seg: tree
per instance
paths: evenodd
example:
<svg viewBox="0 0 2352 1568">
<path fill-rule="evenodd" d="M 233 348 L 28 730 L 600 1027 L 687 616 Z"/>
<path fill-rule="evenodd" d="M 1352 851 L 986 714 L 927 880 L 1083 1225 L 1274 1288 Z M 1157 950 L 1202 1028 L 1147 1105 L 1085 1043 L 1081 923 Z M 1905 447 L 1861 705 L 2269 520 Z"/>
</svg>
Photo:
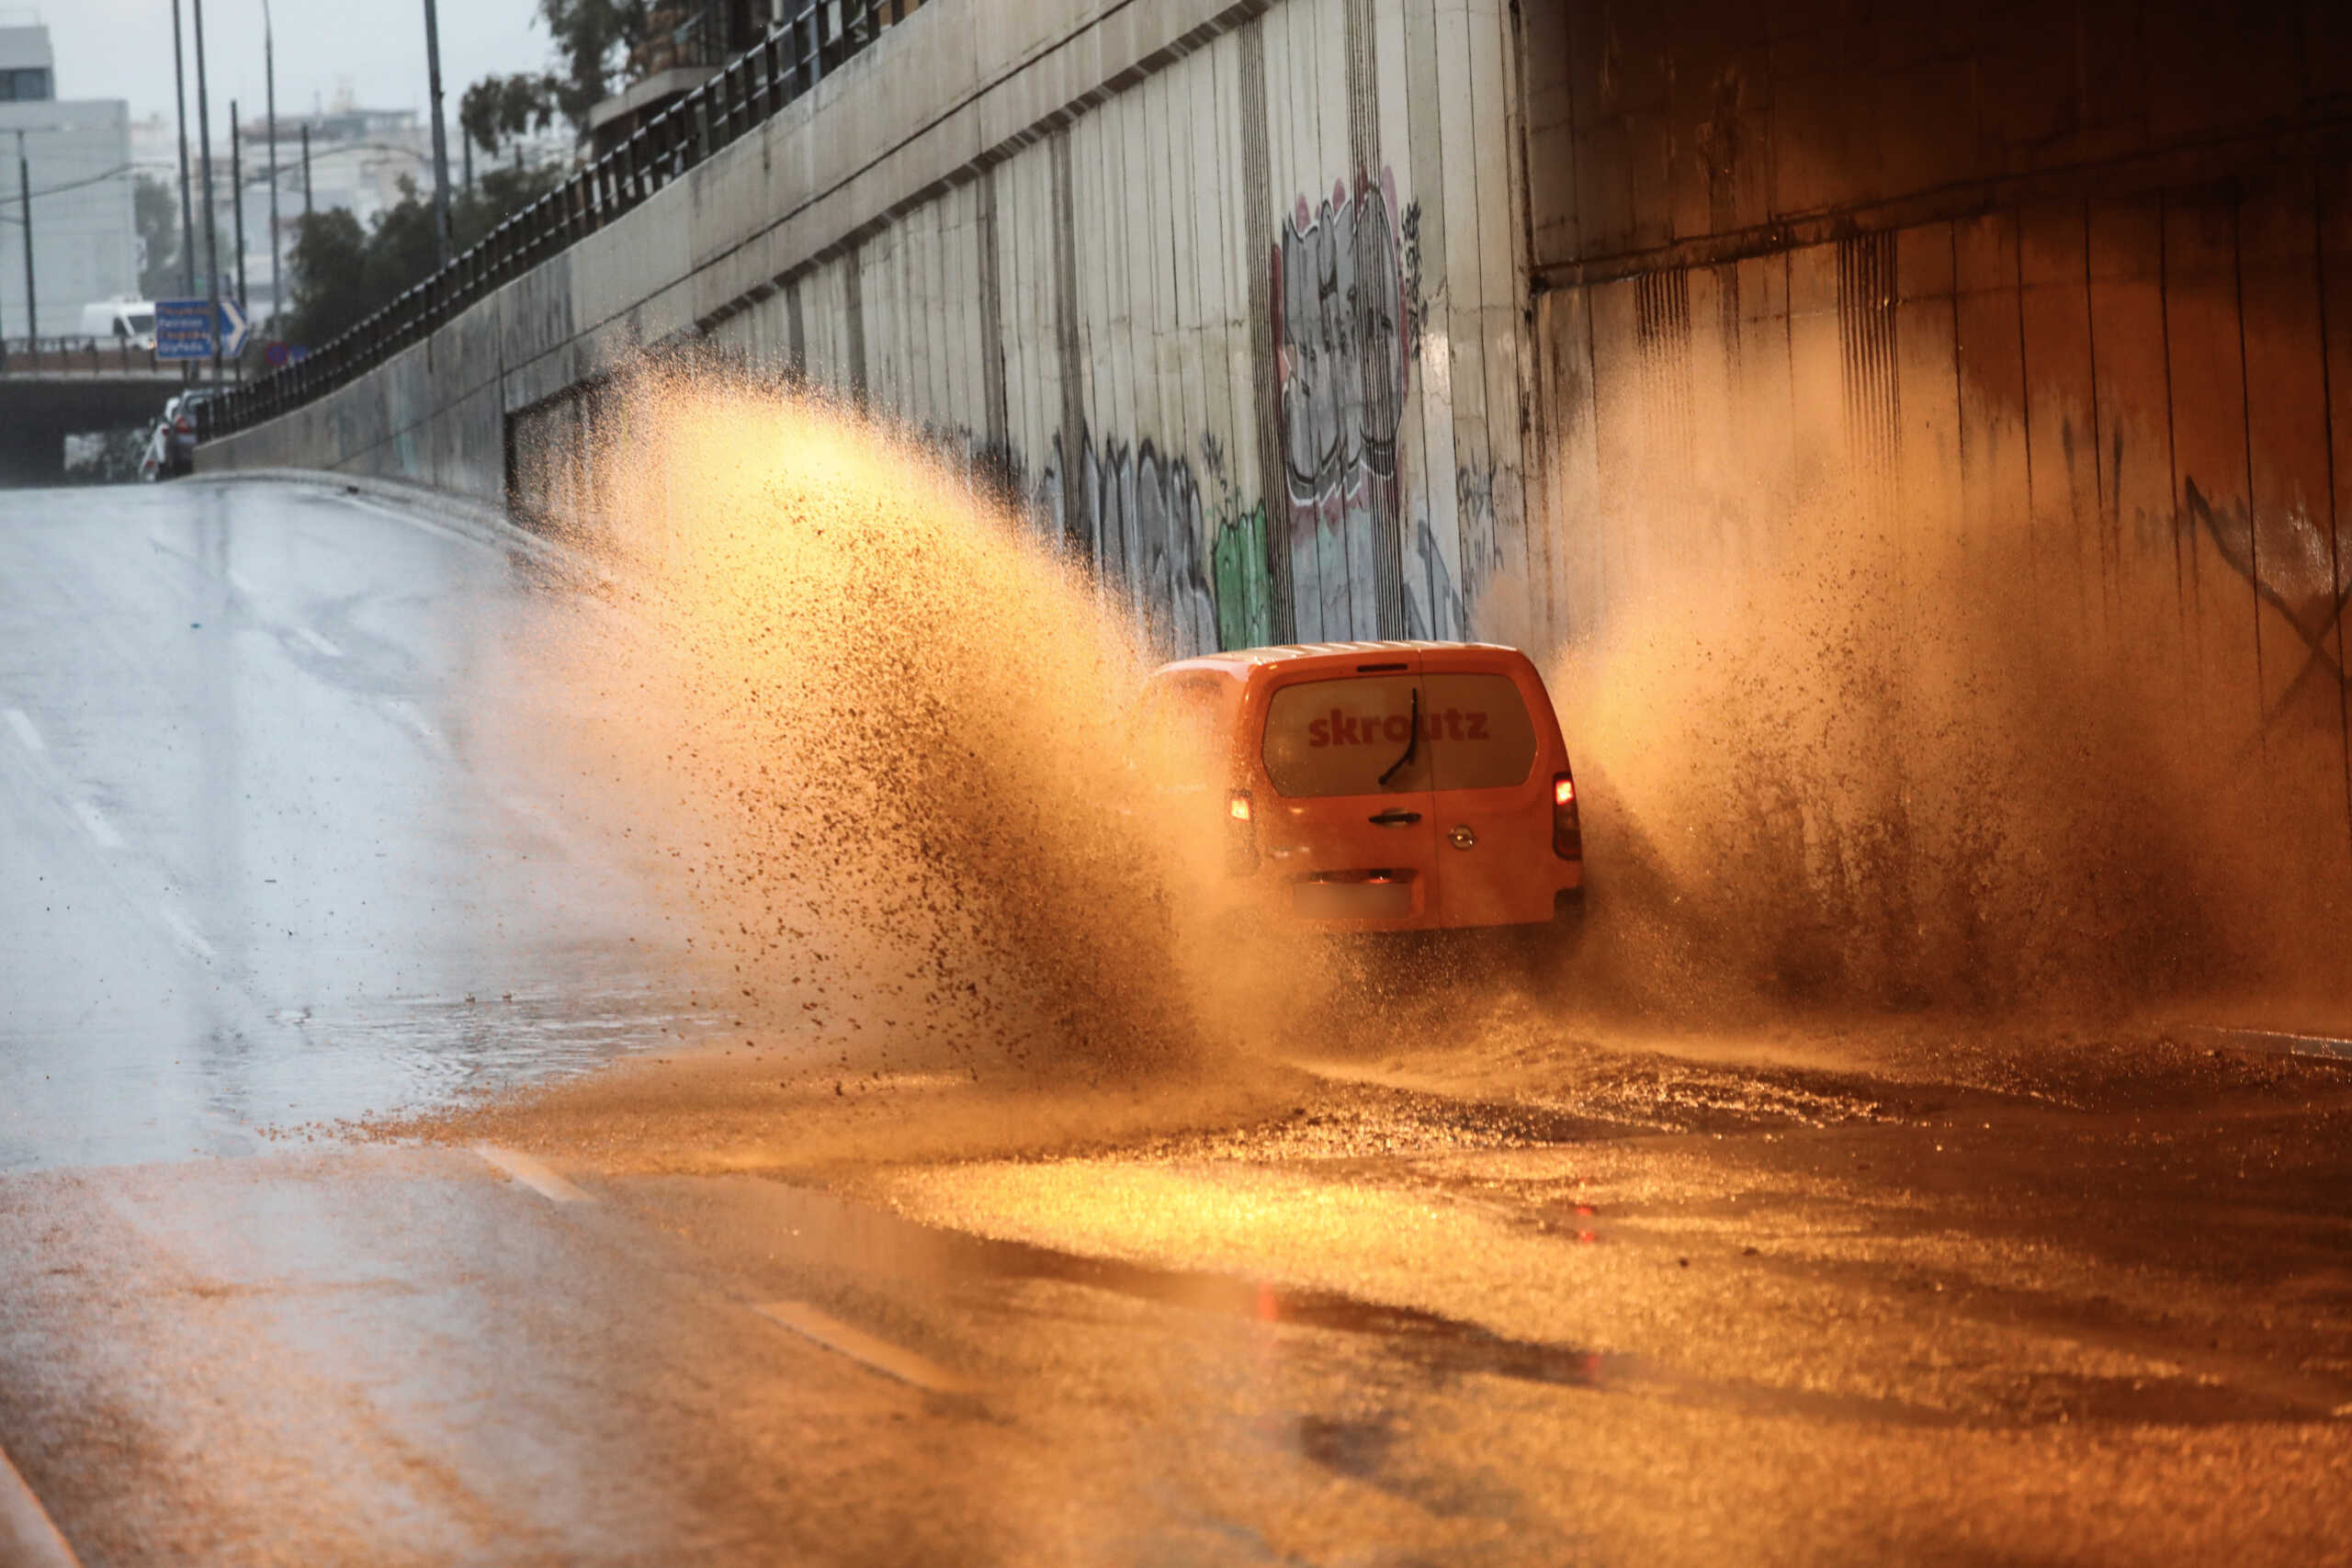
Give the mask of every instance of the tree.
<svg viewBox="0 0 2352 1568">
<path fill-rule="evenodd" d="M 583 126 L 589 110 L 612 94 L 612 79 L 632 52 L 648 42 L 652 32 L 650 0 L 539 0 L 538 11 L 557 46 L 562 70 L 554 88 L 555 105 L 576 128 Z"/>
<path fill-rule="evenodd" d="M 288 319 L 288 339 L 300 344 L 321 345 L 341 334 L 376 308 L 367 287 L 368 236 L 349 209 L 339 207 L 302 216 L 296 223 L 296 238 L 287 259 L 292 275 L 292 307 Z"/>
<path fill-rule="evenodd" d="M 538 13 L 555 42 L 560 70 L 548 73 L 488 76 L 469 86 L 461 97 L 459 118 L 462 132 L 486 153 L 495 154 L 503 142 L 548 127 L 559 113 L 577 130 L 584 128 L 589 110 L 613 94 L 615 79 L 655 34 L 651 0 L 538 0 Z"/>
<path fill-rule="evenodd" d="M 185 286 L 181 254 L 180 210 L 176 192 L 170 183 L 141 173 L 134 179 L 134 218 L 142 260 L 139 283 L 141 297 L 151 299 L 179 297 Z"/>
<path fill-rule="evenodd" d="M 429 197 L 421 197 L 414 180 L 403 175 L 397 184 L 402 199 L 375 216 L 365 258 L 365 285 L 374 309 L 390 302 L 407 288 L 429 276 L 438 266 L 438 248 L 435 241 L 434 210 Z"/>
<path fill-rule="evenodd" d="M 474 189 L 459 192 L 450 207 L 454 245 L 461 252 L 486 238 L 498 224 L 553 190 L 566 175 L 562 168 L 544 166 L 487 169 L 481 175 Z"/>
<path fill-rule="evenodd" d="M 297 220 L 295 243 L 288 257 L 293 280 L 286 334 L 288 341 L 313 346 L 325 344 L 433 274 L 437 259 L 432 207 L 412 180 L 401 181 L 401 200 L 379 213 L 365 229 L 348 209 L 339 208 Z M 542 197 L 563 177 L 560 169 L 493 169 L 485 173 L 474 189 L 458 193 L 450 204 L 453 239 L 460 252 L 478 243 L 505 219 Z"/>
<path fill-rule="evenodd" d="M 517 73 L 509 76 L 488 76 L 468 87 L 462 95 L 458 116 L 461 132 L 486 154 L 496 154 L 503 141 L 517 139 L 533 130 L 545 131 L 558 113 L 556 96 L 560 84 L 548 74 Z"/>
</svg>

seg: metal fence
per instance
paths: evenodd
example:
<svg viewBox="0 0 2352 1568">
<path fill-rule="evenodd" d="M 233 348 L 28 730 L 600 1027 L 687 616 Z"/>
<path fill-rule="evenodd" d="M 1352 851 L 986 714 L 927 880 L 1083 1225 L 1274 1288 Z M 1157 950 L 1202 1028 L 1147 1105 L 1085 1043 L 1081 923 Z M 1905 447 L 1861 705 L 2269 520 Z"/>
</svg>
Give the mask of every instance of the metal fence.
<svg viewBox="0 0 2352 1568">
<path fill-rule="evenodd" d="M 263 376 L 201 406 L 198 414 L 200 440 L 229 434 L 300 406 L 357 378 L 424 337 L 497 288 L 619 218 L 804 94 L 922 5 L 924 0 L 803 0 L 754 47 L 734 59 L 620 144 L 509 219 L 453 261 L 300 361 Z"/>
<path fill-rule="evenodd" d="M 153 351 L 129 347 L 113 339 L 74 335 L 62 337 L 17 338 L 0 340 L 0 375 L 132 375 L 153 377 L 161 374 L 180 374 L 177 361 L 159 361 Z"/>
</svg>

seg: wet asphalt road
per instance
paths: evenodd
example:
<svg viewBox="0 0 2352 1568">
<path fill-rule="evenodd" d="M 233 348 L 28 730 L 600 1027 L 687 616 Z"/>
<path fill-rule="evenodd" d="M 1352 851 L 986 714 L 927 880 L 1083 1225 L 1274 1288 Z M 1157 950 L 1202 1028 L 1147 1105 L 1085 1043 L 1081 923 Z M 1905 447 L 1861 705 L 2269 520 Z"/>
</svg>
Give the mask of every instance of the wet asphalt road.
<svg viewBox="0 0 2352 1568">
<path fill-rule="evenodd" d="M 614 865 L 567 835 L 563 804 L 498 764 L 499 705 L 484 649 L 530 630 L 528 561 L 481 531 L 398 513 L 330 488 L 193 486 L 10 494 L 0 536 L 0 826 L 12 892 L 0 918 L 11 995 L 0 1030 L 0 1169 L 253 1152 L 257 1123 L 348 1115 L 497 1077 L 596 1059 L 665 1010 L 675 967 L 636 938 L 650 935 Z"/>
<path fill-rule="evenodd" d="M 1479 1044 L 1290 1065 L 1153 1110 L 907 1075 L 842 1094 L 731 1056 L 655 1057 L 710 1032 L 709 978 L 651 907 L 646 871 L 571 798 L 579 781 L 514 741 L 513 648 L 561 606 L 533 546 L 488 524 L 311 485 L 189 483 L 141 491 L 10 494 L 0 533 L 0 1450 L 83 1562 L 2113 1562 L 2352 1561 L 2352 1071 L 2174 1032 L 1894 1031 L 1638 1041 L 1495 1001 Z M 288 1128 L 456 1106 L 420 1136 L 289 1136 Z M 497 1092 L 624 1055 L 628 1067 L 520 1102 Z M 0 1471 L 0 1565 L 11 1553 L 10 1482 Z"/>
</svg>

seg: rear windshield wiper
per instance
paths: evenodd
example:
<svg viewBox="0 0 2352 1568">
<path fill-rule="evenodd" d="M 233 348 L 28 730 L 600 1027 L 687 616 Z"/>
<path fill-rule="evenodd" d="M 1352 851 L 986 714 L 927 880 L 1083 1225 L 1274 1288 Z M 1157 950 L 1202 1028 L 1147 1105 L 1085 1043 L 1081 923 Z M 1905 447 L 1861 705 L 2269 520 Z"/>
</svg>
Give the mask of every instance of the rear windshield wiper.
<svg viewBox="0 0 2352 1568">
<path fill-rule="evenodd" d="M 1410 732 L 1407 748 L 1390 767 L 1380 775 L 1377 782 L 1384 787 L 1387 786 L 1392 777 L 1412 761 L 1417 754 L 1419 732 L 1419 688 L 1417 683 L 1410 689 Z"/>
</svg>

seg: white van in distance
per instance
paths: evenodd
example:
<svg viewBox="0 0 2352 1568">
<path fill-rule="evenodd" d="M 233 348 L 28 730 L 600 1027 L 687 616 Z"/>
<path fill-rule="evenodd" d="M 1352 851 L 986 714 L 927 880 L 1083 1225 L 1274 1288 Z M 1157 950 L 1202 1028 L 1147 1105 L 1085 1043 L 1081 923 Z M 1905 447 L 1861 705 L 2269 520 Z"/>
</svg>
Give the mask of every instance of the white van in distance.
<svg viewBox="0 0 2352 1568">
<path fill-rule="evenodd" d="M 78 334 L 106 347 L 108 344 L 130 350 L 152 351 L 155 348 L 155 308 L 152 301 L 125 296 L 85 305 L 82 310 Z"/>
</svg>

